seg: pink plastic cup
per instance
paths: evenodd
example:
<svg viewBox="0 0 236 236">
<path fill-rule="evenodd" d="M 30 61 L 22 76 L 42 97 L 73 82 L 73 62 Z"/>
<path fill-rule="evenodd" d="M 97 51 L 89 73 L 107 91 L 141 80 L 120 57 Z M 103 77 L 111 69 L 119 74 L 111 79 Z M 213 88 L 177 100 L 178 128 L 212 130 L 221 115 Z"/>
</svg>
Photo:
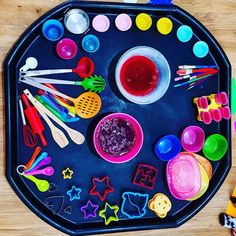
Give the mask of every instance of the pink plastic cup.
<svg viewBox="0 0 236 236">
<path fill-rule="evenodd" d="M 57 55 L 63 59 L 67 59 L 66 60 L 74 58 L 77 53 L 77 47 L 76 43 L 72 40 L 68 38 L 64 38 L 57 43 L 56 47 Z"/>
<path fill-rule="evenodd" d="M 205 134 L 203 130 L 203 129 L 198 126 L 187 126 L 189 127 L 185 128 L 182 134 L 181 138 L 181 142 L 184 149 L 185 150 L 188 152 L 194 152 L 192 153 L 198 152 L 202 149 L 205 141 Z"/>
<path fill-rule="evenodd" d="M 123 163 L 127 162 L 131 160 L 138 154 L 142 147 L 143 143 L 143 132 L 141 127 L 137 120 L 131 116 L 127 114 L 121 113 L 113 113 L 103 118 L 97 125 L 94 132 L 93 139 L 94 146 L 98 154 L 105 160 L 112 163 Z M 103 124 L 106 120 L 110 119 L 114 119 L 115 118 L 121 119 L 123 120 L 130 123 L 133 127 L 135 131 L 135 135 L 136 139 L 134 144 L 131 150 L 123 155 L 119 156 L 111 156 L 104 152 L 101 148 L 98 142 L 97 138 L 99 134 L 99 130 L 102 123 Z"/>
<path fill-rule="evenodd" d="M 115 24 L 118 30 L 119 29 L 121 31 L 127 31 L 131 28 L 132 24 L 132 20 L 129 15 L 128 15 L 124 13 L 119 15 L 118 15 L 115 20 Z"/>
</svg>

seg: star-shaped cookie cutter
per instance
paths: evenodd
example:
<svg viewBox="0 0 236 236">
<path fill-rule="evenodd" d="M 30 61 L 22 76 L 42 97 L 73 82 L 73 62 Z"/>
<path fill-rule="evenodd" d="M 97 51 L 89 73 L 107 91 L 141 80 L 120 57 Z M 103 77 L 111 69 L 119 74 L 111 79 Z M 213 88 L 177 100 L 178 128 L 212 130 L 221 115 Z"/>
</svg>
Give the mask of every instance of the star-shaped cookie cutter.
<svg viewBox="0 0 236 236">
<path fill-rule="evenodd" d="M 116 205 L 110 206 L 109 203 L 106 202 L 105 204 L 105 208 L 99 211 L 99 216 L 103 218 L 104 218 L 105 222 L 105 225 L 107 225 L 112 221 L 118 221 L 119 219 L 117 215 L 117 214 L 119 210 L 119 209 L 118 205 Z M 110 214 L 110 210 L 108 216 L 107 218 L 107 213 L 106 215 L 108 209 L 106 208 L 108 208 L 113 211 L 114 216 Z"/>
<path fill-rule="evenodd" d="M 97 216 L 97 212 L 96 214 L 98 207 L 98 205 L 94 204 L 89 200 L 88 200 L 87 204 L 81 207 L 81 211 L 84 212 L 84 219 L 89 219 L 87 218 L 91 217 L 95 218 Z"/>
<path fill-rule="evenodd" d="M 63 179 L 72 179 L 72 176 L 74 172 L 69 168 L 66 168 L 66 169 L 62 171 Z"/>
<path fill-rule="evenodd" d="M 80 198 L 81 189 L 79 188 L 77 188 L 73 185 L 70 191 L 69 189 L 67 192 L 67 196 L 68 194 L 70 198 L 70 201 L 72 201 L 76 199 L 79 200 Z"/>
<path fill-rule="evenodd" d="M 100 179 L 95 177 L 92 178 L 92 181 L 93 185 L 89 192 L 90 195 L 98 195 L 98 196 L 102 202 L 103 201 L 104 201 L 108 193 L 110 193 L 114 192 L 114 188 L 111 187 L 109 183 L 109 177 L 107 176 L 104 177 Z M 99 190 L 98 187 L 99 184 L 102 185 L 104 185 L 105 182 L 105 189 L 104 186 L 102 187 L 104 188 Z"/>
</svg>

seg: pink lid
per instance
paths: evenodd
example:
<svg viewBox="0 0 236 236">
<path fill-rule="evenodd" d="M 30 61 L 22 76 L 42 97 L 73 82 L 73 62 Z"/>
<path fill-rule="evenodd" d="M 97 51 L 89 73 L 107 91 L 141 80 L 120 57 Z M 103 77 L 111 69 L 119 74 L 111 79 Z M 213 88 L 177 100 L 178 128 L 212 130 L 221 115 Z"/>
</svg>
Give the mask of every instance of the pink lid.
<svg viewBox="0 0 236 236">
<path fill-rule="evenodd" d="M 119 15 L 118 15 L 115 20 L 115 24 L 117 28 L 121 31 L 126 31 L 130 29 L 132 25 L 132 21 L 129 15 L 128 15 L 124 13 Z"/>
<path fill-rule="evenodd" d="M 168 186 L 171 193 L 175 198 L 182 200 L 186 200 L 192 198 L 198 194 L 201 189 L 201 174 L 199 166 L 197 161 L 191 153 L 181 153 L 176 157 L 168 162 L 166 171 L 167 177 Z"/>
<path fill-rule="evenodd" d="M 109 29 L 110 25 L 110 21 L 108 17 L 104 15 L 100 14 L 101 15 L 97 15 L 96 18 L 95 16 L 92 22 L 92 25 L 95 30 L 99 32 L 105 32 Z"/>
</svg>

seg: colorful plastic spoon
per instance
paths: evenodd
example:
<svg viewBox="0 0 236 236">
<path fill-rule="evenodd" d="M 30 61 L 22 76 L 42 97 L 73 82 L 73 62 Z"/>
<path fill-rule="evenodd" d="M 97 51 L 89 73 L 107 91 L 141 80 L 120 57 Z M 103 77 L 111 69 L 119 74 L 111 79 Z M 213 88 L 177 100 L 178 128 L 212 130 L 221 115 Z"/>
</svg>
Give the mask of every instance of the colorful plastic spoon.
<svg viewBox="0 0 236 236">
<path fill-rule="evenodd" d="M 35 183 L 35 184 L 40 192 L 45 192 L 49 189 L 50 185 L 48 181 L 46 180 L 39 179 L 31 175 L 27 175 L 23 174 L 24 177 L 30 180 Z"/>
<path fill-rule="evenodd" d="M 53 175 L 54 171 L 54 168 L 50 166 L 48 167 L 47 167 L 43 169 L 32 171 L 29 172 L 24 174 L 25 175 L 32 175 L 32 176 L 41 174 L 42 175 L 50 176 Z"/>
<path fill-rule="evenodd" d="M 25 171 L 24 173 L 27 174 L 31 172 L 33 172 L 37 170 L 41 167 L 47 165 L 51 163 L 51 158 L 52 157 L 48 156 L 46 157 L 39 162 L 35 167 L 30 170 Z"/>
<path fill-rule="evenodd" d="M 35 168 L 42 160 L 48 156 L 48 153 L 47 152 L 43 152 L 31 166 L 31 167 L 26 170 L 29 171 Z"/>
</svg>

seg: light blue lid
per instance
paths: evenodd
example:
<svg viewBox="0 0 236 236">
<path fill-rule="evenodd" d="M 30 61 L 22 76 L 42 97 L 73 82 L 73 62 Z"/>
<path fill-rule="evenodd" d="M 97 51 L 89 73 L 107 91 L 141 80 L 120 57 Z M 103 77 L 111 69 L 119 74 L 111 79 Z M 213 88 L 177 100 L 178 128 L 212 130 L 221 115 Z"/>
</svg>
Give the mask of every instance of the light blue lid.
<svg viewBox="0 0 236 236">
<path fill-rule="evenodd" d="M 194 55 L 200 58 L 202 58 L 206 56 L 209 52 L 209 47 L 207 43 L 203 41 L 200 41 L 196 43 L 195 44 L 193 48 L 193 51 Z"/>
<path fill-rule="evenodd" d="M 189 26 L 185 25 L 183 25 L 179 27 L 177 31 L 177 38 L 182 42 L 186 42 L 190 41 L 193 35 L 193 31 L 192 30 Z"/>
</svg>

